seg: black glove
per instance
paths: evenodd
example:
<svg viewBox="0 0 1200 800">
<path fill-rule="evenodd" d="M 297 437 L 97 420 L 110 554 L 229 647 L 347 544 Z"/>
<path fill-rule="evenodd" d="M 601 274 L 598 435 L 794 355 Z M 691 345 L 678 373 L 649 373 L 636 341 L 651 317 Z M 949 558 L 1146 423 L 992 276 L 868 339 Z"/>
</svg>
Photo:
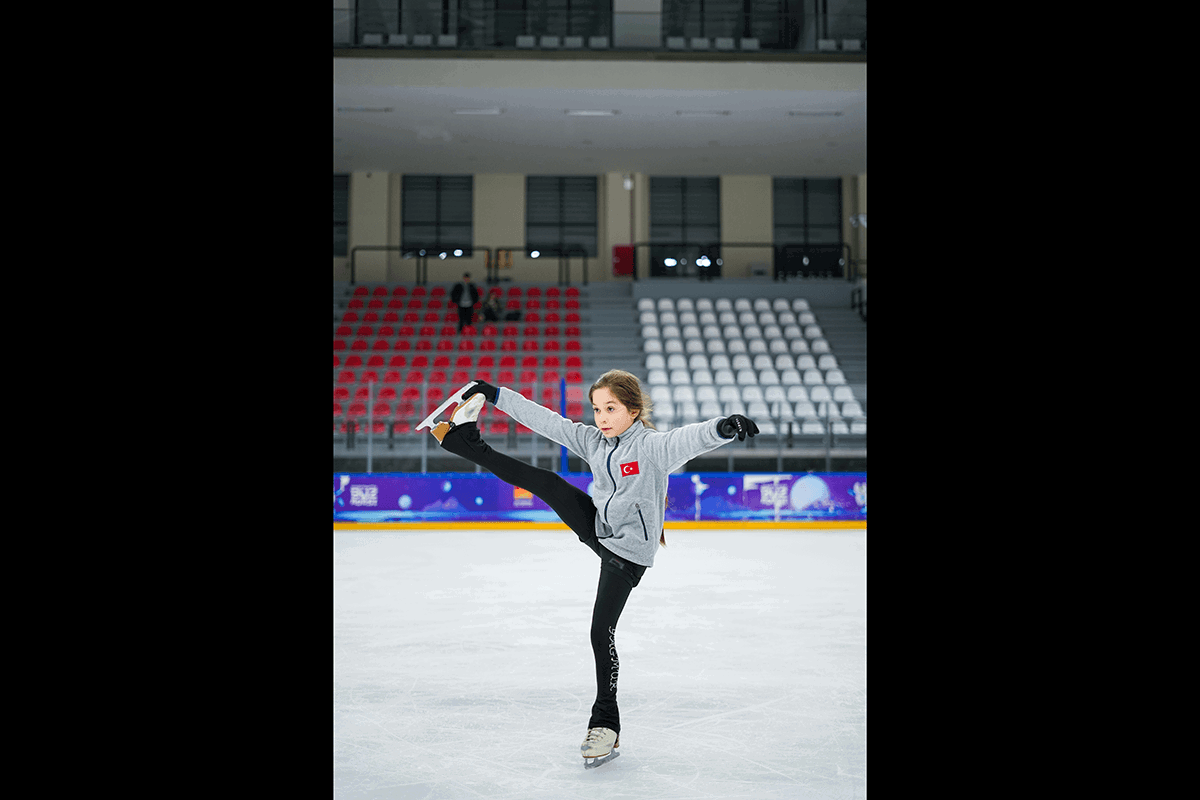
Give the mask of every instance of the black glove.
<svg viewBox="0 0 1200 800">
<path fill-rule="evenodd" d="M 484 394 L 486 400 L 494 405 L 498 398 L 498 389 L 490 384 L 482 381 L 476 381 L 467 391 L 464 395 L 464 398 L 468 398 L 478 392 Z"/>
<path fill-rule="evenodd" d="M 722 438 L 731 439 L 736 434 L 739 441 L 744 441 L 748 434 L 751 438 L 759 433 L 759 428 L 753 421 L 740 414 L 734 414 L 718 422 L 717 427 L 718 433 Z"/>
</svg>

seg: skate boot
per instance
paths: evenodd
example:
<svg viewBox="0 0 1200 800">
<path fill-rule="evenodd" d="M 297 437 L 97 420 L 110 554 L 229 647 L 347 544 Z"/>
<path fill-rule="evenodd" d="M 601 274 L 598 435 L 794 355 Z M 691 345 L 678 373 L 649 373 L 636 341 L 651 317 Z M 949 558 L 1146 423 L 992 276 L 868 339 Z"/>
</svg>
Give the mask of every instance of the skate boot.
<svg viewBox="0 0 1200 800">
<path fill-rule="evenodd" d="M 596 727 L 590 728 L 581 748 L 581 753 L 585 761 L 585 768 L 591 769 L 614 759 L 620 754 L 615 749 L 619 747 L 619 735 L 609 728 Z"/>
<path fill-rule="evenodd" d="M 484 394 L 480 392 L 473 395 L 457 407 L 449 422 L 440 422 L 432 428 L 431 432 L 440 443 L 444 440 L 445 435 L 455 427 L 477 421 L 480 411 L 486 401 Z"/>
</svg>

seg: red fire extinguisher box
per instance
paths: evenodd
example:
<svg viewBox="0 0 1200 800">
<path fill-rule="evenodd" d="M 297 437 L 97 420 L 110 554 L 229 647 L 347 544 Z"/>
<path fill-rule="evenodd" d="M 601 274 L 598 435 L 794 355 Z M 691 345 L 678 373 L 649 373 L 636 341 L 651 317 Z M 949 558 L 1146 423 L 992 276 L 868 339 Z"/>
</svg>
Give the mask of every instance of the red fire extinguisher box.
<svg viewBox="0 0 1200 800">
<path fill-rule="evenodd" d="M 633 246 L 613 246 L 613 276 L 631 276 L 633 273 Z"/>
</svg>

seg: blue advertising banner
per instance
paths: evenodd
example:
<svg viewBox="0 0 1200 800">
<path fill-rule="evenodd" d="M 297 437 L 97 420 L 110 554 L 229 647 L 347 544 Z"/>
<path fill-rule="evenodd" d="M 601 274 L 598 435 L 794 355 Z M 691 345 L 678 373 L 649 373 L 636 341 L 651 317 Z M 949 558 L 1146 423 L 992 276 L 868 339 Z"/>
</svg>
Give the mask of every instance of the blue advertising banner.
<svg viewBox="0 0 1200 800">
<path fill-rule="evenodd" d="M 755 521 L 866 521 L 866 472 L 862 473 L 687 473 L 669 476 L 666 510 L 666 522 Z M 500 521 L 559 522 L 558 516 L 542 501 L 527 491 L 503 482 L 489 473 L 372 474 L 334 473 L 334 521 L 361 523 L 403 522 Z M 591 496 L 593 490 L 591 473 L 574 473 L 562 477 Z"/>
</svg>

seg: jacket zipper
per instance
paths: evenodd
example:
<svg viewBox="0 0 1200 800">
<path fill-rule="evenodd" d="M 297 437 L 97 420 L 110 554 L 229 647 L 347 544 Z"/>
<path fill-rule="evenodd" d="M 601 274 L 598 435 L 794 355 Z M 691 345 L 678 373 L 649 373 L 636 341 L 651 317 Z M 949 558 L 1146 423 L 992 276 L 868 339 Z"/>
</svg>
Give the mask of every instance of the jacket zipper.
<svg viewBox="0 0 1200 800">
<path fill-rule="evenodd" d="M 640 504 L 635 503 L 635 508 L 637 509 L 642 526 L 643 527 L 644 539 L 648 542 L 648 533 L 645 524 L 644 517 L 640 509 Z"/>
<path fill-rule="evenodd" d="M 608 522 L 608 508 L 617 490 L 617 486 L 611 472 L 611 461 L 616 449 L 619 445 L 620 440 L 618 437 L 607 460 L 606 469 L 610 478 L 614 486 L 613 492 L 606 504 L 604 518 L 607 525 Z"/>
</svg>

